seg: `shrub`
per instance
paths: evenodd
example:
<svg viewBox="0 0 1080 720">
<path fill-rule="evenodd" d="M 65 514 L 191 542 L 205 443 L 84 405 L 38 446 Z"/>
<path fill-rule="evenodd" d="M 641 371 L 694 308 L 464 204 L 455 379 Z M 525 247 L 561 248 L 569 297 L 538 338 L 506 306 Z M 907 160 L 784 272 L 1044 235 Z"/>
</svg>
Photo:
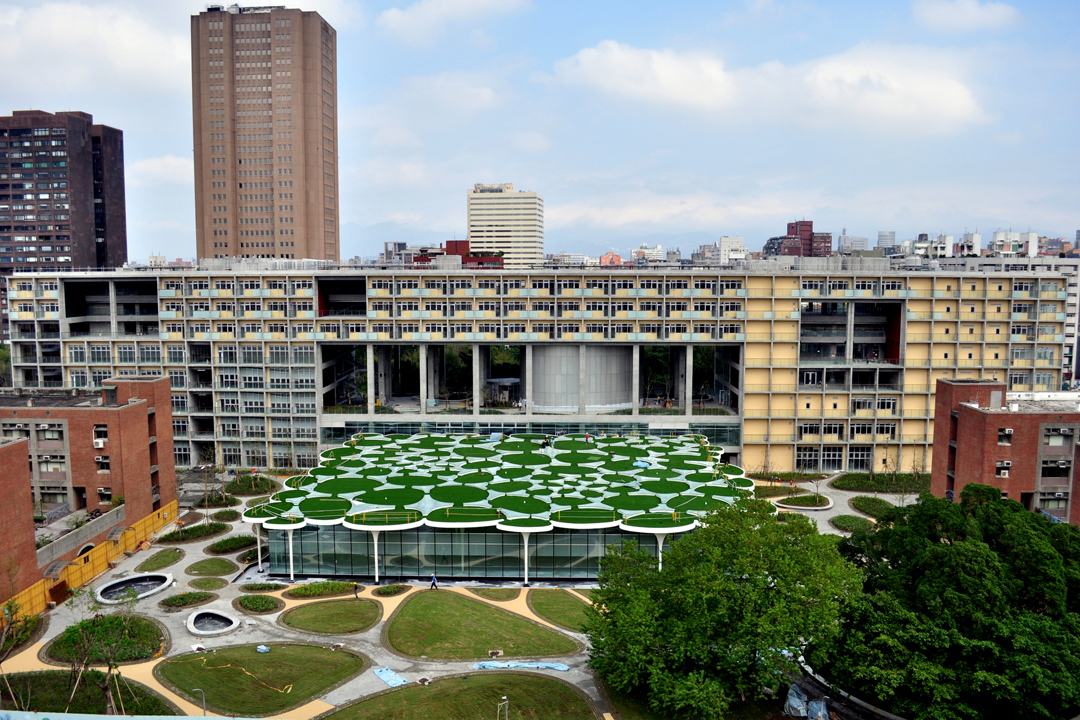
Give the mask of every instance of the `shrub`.
<svg viewBox="0 0 1080 720">
<path fill-rule="evenodd" d="M 212 515 L 213 519 L 220 522 L 232 522 L 240 518 L 241 514 L 238 510 L 227 509 L 216 512 Z"/>
<path fill-rule="evenodd" d="M 804 494 L 789 498 L 785 498 L 779 501 L 783 504 L 801 507 L 823 507 L 828 505 L 828 499 L 823 496 L 812 494 Z"/>
<path fill-rule="evenodd" d="M 831 524 L 839 530 L 852 533 L 859 530 L 868 531 L 873 525 L 870 521 L 862 517 L 853 515 L 839 515 L 830 520 Z"/>
<path fill-rule="evenodd" d="M 62 662 L 76 662 L 80 660 L 81 648 L 85 647 L 83 638 L 89 638 L 90 662 L 99 663 L 107 661 L 106 648 L 119 647 L 112 659 L 119 662 L 150 658 L 161 646 L 162 637 L 160 629 L 152 621 L 136 616 L 124 617 L 118 614 L 92 618 L 67 627 L 48 649 L 49 656 Z"/>
<path fill-rule="evenodd" d="M 224 531 L 229 527 L 223 523 L 217 522 L 212 522 L 208 524 L 202 524 L 189 527 L 183 527 L 173 531 L 159 538 L 159 542 L 183 542 L 213 535 Z"/>
<path fill-rule="evenodd" d="M 912 473 L 900 473 L 894 474 L 876 473 L 871 476 L 869 473 L 848 473 L 832 480 L 832 486 L 837 489 L 849 491 L 899 493 L 904 492 L 913 494 L 930 491 L 930 473 L 921 473 L 917 482 Z"/>
<path fill-rule="evenodd" d="M 225 553 L 240 550 L 256 544 L 257 541 L 254 535 L 237 535 L 224 538 L 213 543 L 207 547 L 207 551 L 213 553 Z"/>
<path fill-rule="evenodd" d="M 261 595 L 243 595 L 236 602 L 242 608 L 251 612 L 270 612 L 278 608 L 278 601 L 273 597 Z"/>
<path fill-rule="evenodd" d="M 857 510 L 873 517 L 878 518 L 887 511 L 895 507 L 893 504 L 883 499 L 867 496 L 858 496 L 851 500 L 852 506 Z"/>
<path fill-rule="evenodd" d="M 217 492 L 213 492 L 196 501 L 195 506 L 199 508 L 223 508 L 238 505 L 241 501 L 237 498 L 230 495 Z"/>
<path fill-rule="evenodd" d="M 747 477 L 759 480 L 767 480 L 783 482 L 802 482 L 811 481 L 824 478 L 824 474 L 816 473 L 792 472 L 770 472 L 768 473 L 756 472 L 747 473 Z"/>
<path fill-rule="evenodd" d="M 354 585 L 350 582 L 340 581 L 325 581 L 301 585 L 293 588 L 288 591 L 289 596 L 296 598 L 302 598 L 319 597 L 351 593 Z"/>
<path fill-rule="evenodd" d="M 208 601 L 216 597 L 213 593 L 202 591 L 194 591 L 177 594 L 162 600 L 161 604 L 167 607 L 184 607 Z"/>
<path fill-rule="evenodd" d="M 258 549 L 254 547 L 236 556 L 237 561 L 243 564 L 251 563 L 257 561 L 259 552 Z M 265 546 L 263 547 L 264 557 L 267 550 Z"/>
<path fill-rule="evenodd" d="M 375 589 L 375 594 L 382 596 L 392 596 L 408 590 L 409 586 L 402 584 L 392 584 L 394 585 L 382 586 Z"/>
<path fill-rule="evenodd" d="M 253 593 L 272 592 L 284 589 L 286 585 L 278 583 L 249 583 L 240 586 L 241 591 L 246 592 Z"/>
<path fill-rule="evenodd" d="M 277 485 L 275 481 L 270 478 L 257 475 L 242 475 L 225 486 L 225 492 L 230 494 L 247 496 L 254 495 L 261 495 L 266 494 L 274 490 Z"/>
<path fill-rule="evenodd" d="M 36 549 L 40 549 L 52 542 L 54 538 L 52 534 L 44 534 L 36 539 L 35 542 Z"/>
<path fill-rule="evenodd" d="M 808 492 L 802 488 L 786 486 L 757 486 L 754 490 L 754 496 L 759 499 L 779 497 L 785 497 L 789 495 L 800 495 Z"/>
</svg>

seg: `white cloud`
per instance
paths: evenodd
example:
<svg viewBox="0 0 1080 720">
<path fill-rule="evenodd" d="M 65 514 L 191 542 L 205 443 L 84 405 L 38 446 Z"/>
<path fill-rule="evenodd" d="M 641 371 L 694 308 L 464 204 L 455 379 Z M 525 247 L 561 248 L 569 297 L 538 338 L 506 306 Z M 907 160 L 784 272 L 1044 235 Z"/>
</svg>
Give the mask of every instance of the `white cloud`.
<svg viewBox="0 0 1080 720">
<path fill-rule="evenodd" d="M 489 18 L 522 10 L 530 6 L 529 0 L 420 0 L 403 9 L 392 8 L 382 12 L 376 20 L 376 24 L 405 44 L 416 46 L 429 45 L 435 41 L 452 25 L 481 22 Z"/>
<path fill-rule="evenodd" d="M 479 79 L 464 74 L 447 72 L 434 75 L 418 76 L 409 78 L 402 83 L 401 99 L 407 102 L 416 102 L 430 111 L 434 105 L 443 110 L 466 113 L 493 109 L 499 102 L 499 97 L 495 90 Z"/>
<path fill-rule="evenodd" d="M 728 227 L 764 218 L 783 217 L 793 209 L 815 205 L 819 197 L 810 192 L 761 193 L 745 197 L 732 197 L 710 192 L 699 192 L 687 194 L 661 194 L 648 190 L 639 190 L 556 204 L 550 202 L 545 209 L 545 222 L 553 228 L 571 226 L 579 224 L 603 228 L 622 228 L 639 225 L 682 229 Z"/>
<path fill-rule="evenodd" d="M 912 135 L 945 134 L 987 119 L 964 79 L 965 63 L 955 54 L 923 47 L 861 45 L 839 54 L 791 66 L 772 61 L 755 68 L 727 69 L 720 58 L 701 52 L 642 49 L 606 40 L 555 64 L 556 77 L 565 83 L 589 86 L 616 97 L 677 109 L 695 111 L 719 123 L 767 123 L 821 126 L 854 126 L 870 132 Z"/>
<path fill-rule="evenodd" d="M 126 178 L 127 184 L 137 187 L 170 184 L 194 185 L 194 165 L 191 159 L 178 157 L 173 155 L 166 155 L 161 157 L 140 159 L 130 163 L 126 169 Z"/>
<path fill-rule="evenodd" d="M 27 8 L 0 6 L 0 27 L 4 40 L 0 45 L 0 63 L 9 69 L 31 62 L 33 71 L 6 73 L 0 83 L 0 91 L 33 91 L 39 88 L 53 94 L 59 91 L 84 91 L 89 87 L 116 89 L 133 94 L 161 96 L 190 90 L 190 47 L 186 24 L 178 25 L 175 32 L 165 32 L 149 23 L 138 13 L 104 5 L 91 6 L 75 2 L 58 2 Z"/>
<path fill-rule="evenodd" d="M 979 2 L 979 0 L 915 0 L 912 7 L 915 20 L 921 25 L 935 32 L 946 33 L 959 33 L 983 30 L 995 30 L 1015 25 L 1021 18 L 1021 13 L 1016 8 L 1002 2 Z"/>
<path fill-rule="evenodd" d="M 542 134 L 538 132 L 516 132 L 513 137 L 513 144 L 516 149 L 531 153 L 540 153 L 548 150 L 551 146 L 551 141 Z"/>
</svg>

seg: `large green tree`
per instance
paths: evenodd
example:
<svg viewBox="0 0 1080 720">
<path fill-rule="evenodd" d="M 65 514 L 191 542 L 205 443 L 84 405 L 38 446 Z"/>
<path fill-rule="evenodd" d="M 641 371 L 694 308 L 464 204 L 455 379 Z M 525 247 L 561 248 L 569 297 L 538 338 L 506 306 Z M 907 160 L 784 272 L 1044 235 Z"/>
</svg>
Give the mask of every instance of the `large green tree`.
<svg viewBox="0 0 1080 720">
<path fill-rule="evenodd" d="M 759 695 L 763 687 L 777 687 L 783 671 L 792 670 L 808 639 L 826 645 L 836 632 L 840 603 L 859 592 L 860 574 L 838 555 L 834 539 L 820 535 L 808 518 L 792 514 L 779 519 L 766 501 L 748 500 L 711 514 L 700 528 L 677 539 L 664 554 L 661 571 L 653 554 L 628 544 L 610 550 L 602 562 L 594 603 L 588 610 L 587 630 L 592 646 L 590 664 L 614 690 L 646 698 L 652 710 L 675 717 L 723 719 L 733 701 Z"/>
<path fill-rule="evenodd" d="M 967 485 L 958 504 L 925 493 L 917 504 L 888 511 L 871 532 L 858 532 L 841 544 L 841 553 L 865 571 L 865 595 L 853 597 L 843 610 L 840 640 L 829 648 L 815 648 L 811 657 L 815 665 L 846 690 L 913 720 L 962 720 L 992 717 L 1054 718 L 1071 717 L 1080 712 L 1080 531 L 1074 526 L 1053 523 L 1013 501 L 1002 499 L 998 490 L 984 485 Z"/>
</svg>

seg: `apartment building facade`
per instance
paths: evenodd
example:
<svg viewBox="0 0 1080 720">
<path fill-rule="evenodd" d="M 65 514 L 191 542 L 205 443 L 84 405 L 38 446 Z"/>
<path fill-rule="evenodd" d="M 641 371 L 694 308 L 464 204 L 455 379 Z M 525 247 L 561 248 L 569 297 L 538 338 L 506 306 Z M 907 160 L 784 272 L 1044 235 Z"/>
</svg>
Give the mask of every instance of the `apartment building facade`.
<svg viewBox="0 0 1080 720">
<path fill-rule="evenodd" d="M 127 260 L 125 179 L 122 130 L 94 123 L 91 114 L 76 111 L 52 113 L 35 111 L 16 111 L 10 116 L 0 117 L 0 276 L 27 272 L 119 267 Z M 6 342 L 8 333 L 7 320 L 9 309 L 4 288 L 0 290 L 0 330 Z"/>
<path fill-rule="evenodd" d="M 113 376 L 164 375 L 170 379 L 177 466 L 188 466 L 211 458 L 229 465 L 302 467 L 314 465 L 321 445 L 338 444 L 354 432 L 604 431 L 626 433 L 700 432 L 750 470 L 929 468 L 933 440 L 935 383 L 942 378 L 999 379 L 1013 392 L 1060 388 L 1065 322 L 1066 278 L 1045 273 L 903 273 L 887 263 L 835 258 L 802 269 L 777 269 L 776 263 L 746 263 L 738 267 L 519 269 L 318 268 L 309 263 L 207 262 L 200 269 L 41 274 L 18 292 L 35 304 L 55 303 L 57 311 L 35 311 L 17 319 L 11 359 L 16 387 L 92 387 Z M 658 397 L 649 366 L 664 357 L 665 397 Z M 464 377 L 468 400 L 453 402 L 448 376 Z M 515 364 L 506 366 L 504 348 L 511 348 Z"/>
<path fill-rule="evenodd" d="M 191 18 L 192 81 L 197 251 L 200 258 L 228 257 L 340 259 L 337 102 L 336 31 L 317 13 L 279 7 L 212 6 Z"/>
</svg>

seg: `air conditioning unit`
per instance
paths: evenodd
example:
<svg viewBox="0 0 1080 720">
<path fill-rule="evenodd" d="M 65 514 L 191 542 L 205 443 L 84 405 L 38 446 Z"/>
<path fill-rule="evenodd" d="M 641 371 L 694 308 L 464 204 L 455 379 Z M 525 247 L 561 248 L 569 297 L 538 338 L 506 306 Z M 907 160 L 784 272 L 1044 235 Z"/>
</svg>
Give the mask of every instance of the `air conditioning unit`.
<svg viewBox="0 0 1080 720">
<path fill-rule="evenodd" d="M 1007 470 L 1001 470 L 998 475 L 998 477 L 1003 478 L 1008 478 L 1009 476 L 1009 471 Z"/>
<path fill-rule="evenodd" d="M 1000 463 L 1001 468 L 1002 467 L 1010 467 L 1012 466 L 1012 462 L 1008 460 L 1005 460 Z"/>
<path fill-rule="evenodd" d="M 100 487 L 96 489 L 99 494 L 111 494 L 111 488 L 106 488 Z"/>
<path fill-rule="evenodd" d="M 38 427 L 38 429 L 49 429 L 49 424 L 39 424 Z"/>
<path fill-rule="evenodd" d="M 45 461 L 50 461 L 53 459 L 52 456 L 41 456 L 38 460 Z"/>
<path fill-rule="evenodd" d="M 101 449 L 105 447 L 105 439 L 93 439 L 93 447 L 96 449 Z"/>
<path fill-rule="evenodd" d="M 97 462 L 101 462 L 107 460 L 107 456 L 95 456 L 95 461 Z"/>
<path fill-rule="evenodd" d="M 1063 498 L 1065 497 L 1065 493 L 1063 492 L 1056 492 L 1054 495 L 1055 498 Z"/>
<path fill-rule="evenodd" d="M 1012 435 L 1015 431 L 1011 428 L 1007 428 L 1004 430 L 1004 434 L 1008 435 Z"/>
<path fill-rule="evenodd" d="M 1061 428 L 1058 432 L 1062 435 L 1072 435 L 1073 433 L 1073 429 L 1069 428 Z"/>
<path fill-rule="evenodd" d="M 27 427 L 28 426 L 24 423 L 20 423 L 15 425 L 16 430 L 17 429 L 26 429 Z"/>
<path fill-rule="evenodd" d="M 1068 467 L 1069 463 L 1069 462 L 1064 460 L 1060 460 L 1056 463 L 1058 467 Z"/>
</svg>

